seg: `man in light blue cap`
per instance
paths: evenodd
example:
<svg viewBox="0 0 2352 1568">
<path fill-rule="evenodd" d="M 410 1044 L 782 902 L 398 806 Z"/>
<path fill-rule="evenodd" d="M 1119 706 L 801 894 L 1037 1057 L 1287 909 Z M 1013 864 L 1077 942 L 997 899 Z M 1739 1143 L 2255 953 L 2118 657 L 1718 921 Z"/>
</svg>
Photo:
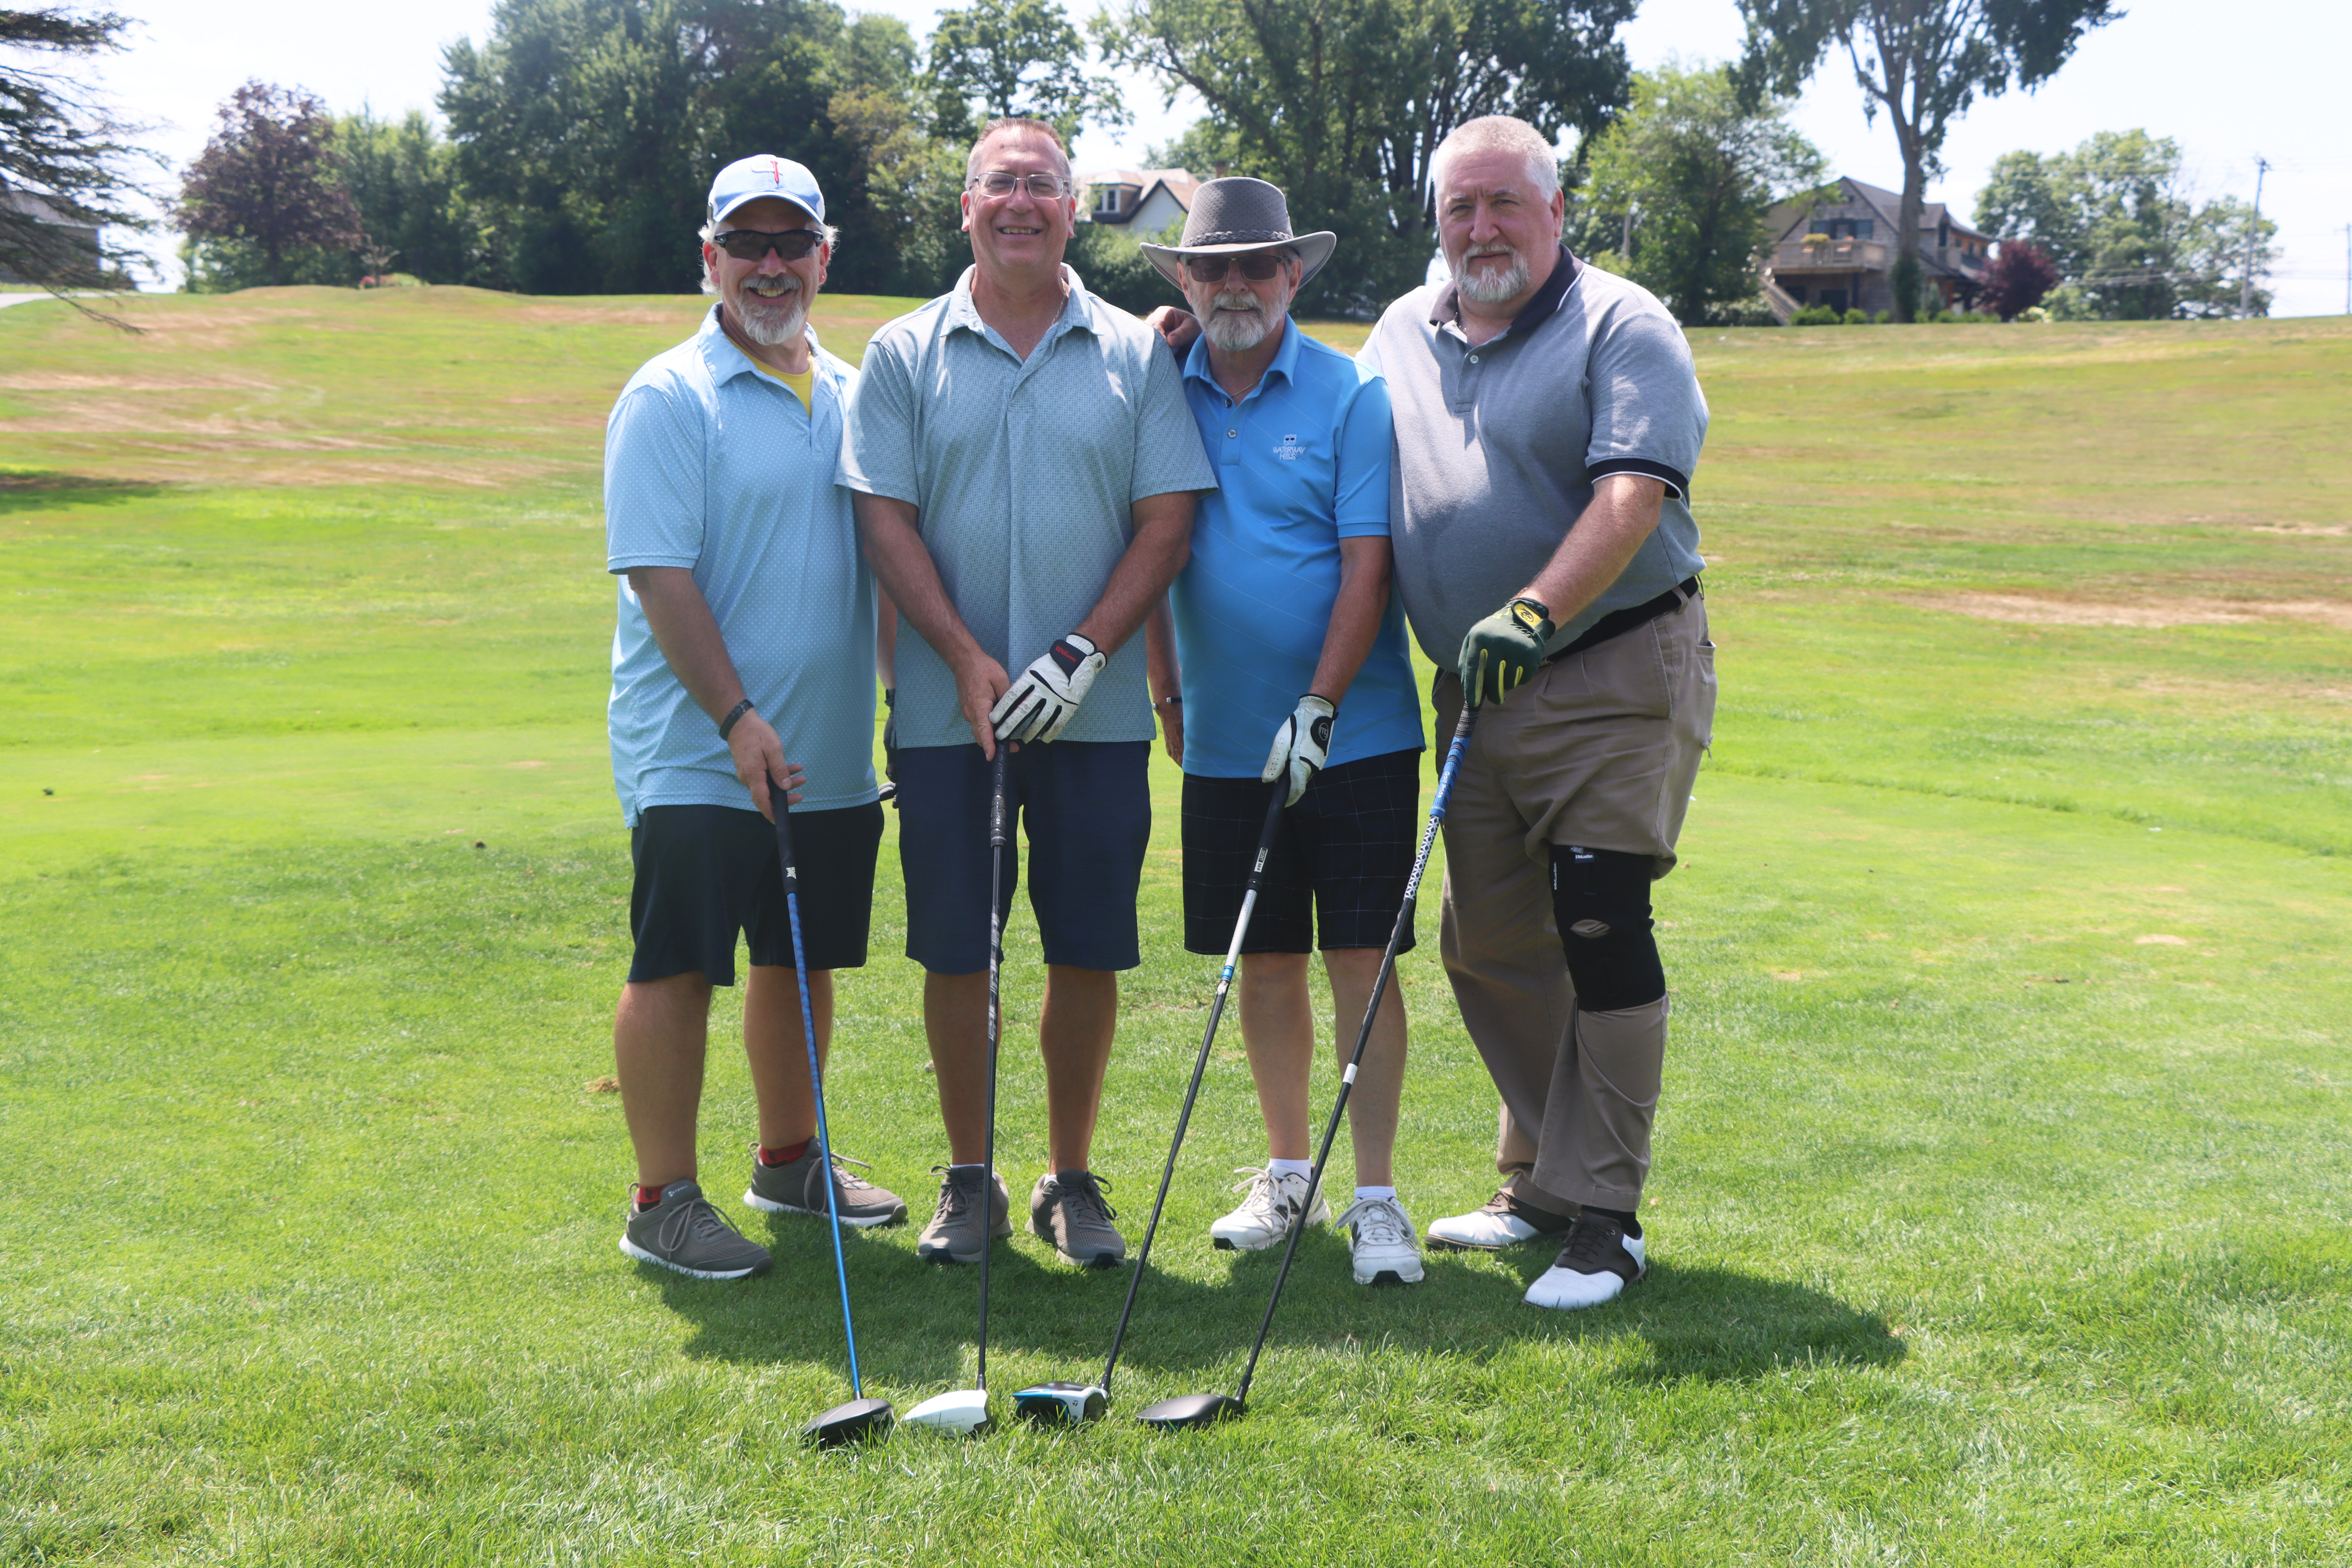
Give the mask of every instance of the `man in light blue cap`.
<svg viewBox="0 0 2352 1568">
<path fill-rule="evenodd" d="M 748 937 L 751 965 L 742 1024 L 760 1123 L 745 1203 L 764 1211 L 824 1215 L 829 1178 L 843 1221 L 863 1227 L 903 1218 L 899 1199 L 820 1158 L 772 816 L 789 805 L 794 818 L 805 952 L 821 1054 L 833 1014 L 832 970 L 864 964 L 882 815 L 871 759 L 877 612 L 873 581 L 859 552 L 848 493 L 834 482 L 853 367 L 820 348 L 806 321 L 834 250 L 818 183 L 799 163 L 764 154 L 731 163 L 713 180 L 702 239 L 703 288 L 718 300 L 692 338 L 647 362 L 625 387 L 608 422 L 605 483 L 609 572 L 620 577 L 608 723 L 616 789 L 632 834 L 634 958 L 614 1021 L 614 1060 L 638 1173 L 619 1247 L 629 1257 L 700 1279 L 734 1279 L 766 1271 L 772 1259 L 715 1210 L 698 1185 L 695 1132 L 713 985 L 732 985 L 738 932 Z"/>
</svg>

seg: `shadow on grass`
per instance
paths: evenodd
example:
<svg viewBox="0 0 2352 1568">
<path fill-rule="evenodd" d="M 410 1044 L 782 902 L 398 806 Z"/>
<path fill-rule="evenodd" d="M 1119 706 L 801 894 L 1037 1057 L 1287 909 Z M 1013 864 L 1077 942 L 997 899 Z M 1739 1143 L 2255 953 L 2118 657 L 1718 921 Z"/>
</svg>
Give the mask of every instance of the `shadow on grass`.
<svg viewBox="0 0 2352 1568">
<path fill-rule="evenodd" d="M 162 492 L 165 487 L 153 482 L 124 481 L 47 470 L 13 469 L 0 465 L 0 518 L 68 506 L 115 504 L 151 498 Z"/>
<path fill-rule="evenodd" d="M 1648 1353 L 1622 1374 L 1638 1382 L 1748 1380 L 1790 1365 L 1877 1366 L 1901 1361 L 1906 1350 L 1884 1320 L 1805 1286 L 1724 1268 L 1659 1264 L 1619 1302 L 1575 1314 L 1530 1309 L 1519 1300 L 1527 1283 L 1550 1265 L 1549 1250 L 1508 1258 L 1432 1253 L 1420 1285 L 1366 1289 L 1352 1282 L 1345 1237 L 1321 1226 L 1303 1239 L 1268 1346 L 1350 1352 L 1377 1349 L 1482 1358 L 1520 1344 L 1638 1340 Z M 1279 1267 L 1279 1252 L 1211 1255 L 1200 1238 L 1163 1237 L 1139 1297 L 1121 1363 L 1140 1373 L 1207 1374 L 1211 1383 L 1238 1375 Z M 775 1272 L 739 1288 L 664 1280 L 666 1304 L 698 1326 L 686 1354 L 742 1363 L 840 1359 L 840 1304 L 824 1226 L 781 1220 L 761 1237 L 775 1252 Z M 978 1268 L 922 1263 L 908 1245 L 845 1233 L 845 1245 L 863 1370 L 890 1383 L 936 1382 L 959 1376 L 977 1329 Z M 1056 1376 L 1097 1376 L 1128 1285 L 1128 1268 L 1084 1272 L 1054 1260 L 1040 1244 L 1023 1237 L 1000 1247 L 992 1262 L 991 1352 L 1063 1363 Z M 1203 1255 L 1223 1278 L 1193 1278 Z M 1189 1273 L 1162 1272 L 1163 1258 Z"/>
</svg>

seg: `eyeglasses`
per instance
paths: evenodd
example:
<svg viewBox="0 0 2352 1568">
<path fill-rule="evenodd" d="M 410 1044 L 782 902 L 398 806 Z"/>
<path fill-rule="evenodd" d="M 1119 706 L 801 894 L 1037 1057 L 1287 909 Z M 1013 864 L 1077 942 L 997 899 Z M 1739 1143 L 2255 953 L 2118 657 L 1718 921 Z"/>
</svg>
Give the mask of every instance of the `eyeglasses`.
<svg viewBox="0 0 2352 1568">
<path fill-rule="evenodd" d="M 1011 195 L 1016 188 L 1024 188 L 1034 200 L 1044 202 L 1060 199 L 1068 195 L 1069 185 L 1061 177 L 1047 174 L 1017 174 L 1004 171 L 990 171 L 969 181 L 967 188 L 977 188 L 989 197 L 1001 199 Z"/>
<path fill-rule="evenodd" d="M 737 260 L 760 262 L 771 249 L 787 262 L 803 259 L 824 239 L 821 232 L 806 228 L 777 232 L 740 229 L 713 236 L 711 243 Z"/>
<path fill-rule="evenodd" d="M 1256 252 L 1237 257 L 1219 256 L 1184 258 L 1185 269 L 1193 279 L 1206 283 L 1219 282 L 1226 278 L 1229 266 L 1237 270 L 1243 279 L 1252 281 L 1266 281 L 1278 276 L 1289 257 L 1282 253 Z"/>
</svg>

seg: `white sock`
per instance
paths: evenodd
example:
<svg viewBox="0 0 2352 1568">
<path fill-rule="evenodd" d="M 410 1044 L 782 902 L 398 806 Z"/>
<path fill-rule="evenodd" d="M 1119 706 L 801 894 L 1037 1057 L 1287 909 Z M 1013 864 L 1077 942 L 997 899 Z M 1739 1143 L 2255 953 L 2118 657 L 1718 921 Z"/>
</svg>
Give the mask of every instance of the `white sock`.
<svg viewBox="0 0 2352 1568">
<path fill-rule="evenodd" d="M 1359 1184 L 1355 1189 L 1355 1197 L 1359 1200 L 1372 1198 L 1396 1199 L 1398 1190 L 1392 1185 L 1370 1186 Z"/>
<path fill-rule="evenodd" d="M 1297 1175 L 1303 1178 L 1312 1174 L 1313 1163 L 1310 1160 L 1295 1159 L 1269 1158 L 1267 1164 L 1269 1173 L 1278 1176 Z"/>
</svg>

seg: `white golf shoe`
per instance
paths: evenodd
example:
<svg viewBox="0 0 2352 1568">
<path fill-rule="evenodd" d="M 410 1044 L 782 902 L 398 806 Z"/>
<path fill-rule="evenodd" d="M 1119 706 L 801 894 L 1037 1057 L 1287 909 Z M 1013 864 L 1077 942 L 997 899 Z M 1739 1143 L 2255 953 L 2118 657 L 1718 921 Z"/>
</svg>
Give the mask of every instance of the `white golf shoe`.
<svg viewBox="0 0 2352 1568">
<path fill-rule="evenodd" d="M 1350 1227 L 1353 1278 L 1360 1284 L 1421 1282 L 1424 1275 L 1413 1223 L 1399 1199 L 1389 1196 L 1359 1197 L 1334 1223 Z"/>
<path fill-rule="evenodd" d="M 1530 1305 L 1559 1310 L 1578 1310 L 1600 1305 L 1619 1297 L 1626 1286 L 1646 1272 L 1643 1239 L 1626 1236 L 1617 1222 L 1588 1215 L 1575 1222 L 1554 1266 L 1530 1286 L 1522 1299 Z"/>
<path fill-rule="evenodd" d="M 1308 1203 L 1307 1224 L 1327 1223 L 1331 1215 L 1318 1188 L 1308 1201 L 1307 1175 L 1295 1173 L 1276 1174 L 1266 1169 L 1235 1168 L 1245 1178 L 1234 1189 L 1246 1192 L 1241 1205 L 1211 1224 L 1210 1232 L 1214 1247 L 1226 1250 L 1259 1250 L 1284 1241 L 1303 1203 Z"/>
<path fill-rule="evenodd" d="M 1428 1244 L 1435 1249 L 1499 1250 L 1538 1238 L 1564 1237 L 1572 1223 L 1571 1217 L 1536 1208 L 1517 1199 L 1507 1187 L 1497 1191 L 1483 1207 L 1467 1214 L 1444 1217 L 1433 1223 L 1427 1234 Z"/>
</svg>

